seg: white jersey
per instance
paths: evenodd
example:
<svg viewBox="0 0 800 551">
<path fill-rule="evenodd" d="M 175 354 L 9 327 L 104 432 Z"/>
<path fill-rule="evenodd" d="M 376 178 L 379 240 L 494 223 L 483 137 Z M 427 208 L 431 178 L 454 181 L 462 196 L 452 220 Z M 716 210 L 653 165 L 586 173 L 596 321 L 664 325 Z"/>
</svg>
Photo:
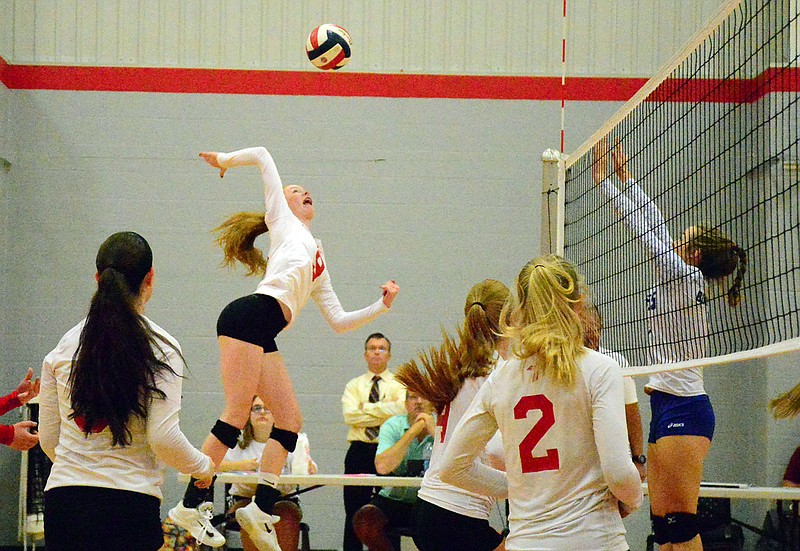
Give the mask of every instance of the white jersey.
<svg viewBox="0 0 800 551">
<path fill-rule="evenodd" d="M 632 377 L 624 376 L 623 378 L 624 392 L 624 403 L 627 405 L 638 403 L 638 399 L 635 382 Z M 604 348 L 600 345 L 597 350 L 603 354 L 608 356 L 615 360 L 621 367 L 624 375 L 625 368 L 630 367 L 630 365 L 626 358 L 621 354 Z"/>
<path fill-rule="evenodd" d="M 225 168 L 249 165 L 256 165 L 261 173 L 264 189 L 266 209 L 265 221 L 269 229 L 270 243 L 266 273 L 255 292 L 273 297 L 289 308 L 292 314 L 289 325 L 293 324 L 310 297 L 314 299 L 327 323 L 338 333 L 355 329 L 364 325 L 389 310 L 381 298 L 368 307 L 352 312 L 345 312 L 332 286 L 323 251 L 320 241 L 315 239 L 308 228 L 292 213 L 284 195 L 282 183 L 273 159 L 264 147 L 253 147 L 232 152 L 218 154 L 218 163 Z"/>
<path fill-rule="evenodd" d="M 705 344 L 709 332 L 705 306 L 705 280 L 699 269 L 684 262 L 674 250 L 672 241 L 661 213 L 644 191 L 631 179 L 626 184 L 625 194 L 621 192 L 608 180 L 602 182 L 601 189 L 608 196 L 623 222 L 637 237 L 652 256 L 655 270 L 655 285 L 647 294 L 646 301 L 649 317 L 649 360 L 651 364 L 671 363 L 700 358 L 706 355 Z M 647 387 L 678 396 L 693 396 L 705 394 L 701 368 L 691 368 L 678 371 L 659 373 L 650 376 Z"/>
<path fill-rule="evenodd" d="M 296 452 L 289 452 L 281 474 L 308 474 L 308 460 L 309 441 L 306 433 L 300 432 L 298 438 Z M 233 448 L 228 450 L 223 461 L 232 461 L 261 460 L 266 443 L 253 440 L 246 448 L 241 448 L 238 444 Z M 257 484 L 233 483 L 231 486 L 230 495 L 252 498 L 255 494 Z M 297 459 L 305 460 L 306 464 L 305 469 L 293 469 Z M 293 489 L 282 484 L 279 488 L 284 494 Z M 295 455 L 301 455 L 304 457 L 295 457 Z"/>
<path fill-rule="evenodd" d="M 573 389 L 536 374 L 537 361 L 512 359 L 501 365 L 489 376 L 449 441 L 442 463 L 442 479 L 477 493 L 509 498 L 510 508 L 507 550 L 592 550 L 623 551 L 628 549 L 617 500 L 622 501 L 629 510 L 639 508 L 643 497 L 639 474 L 631 460 L 625 421 L 621 370 L 614 360 L 588 348 L 579 360 Z M 506 473 L 492 469 L 475 460 L 498 428 L 501 432 L 505 451 Z"/>
<path fill-rule="evenodd" d="M 85 319 L 65 334 L 56 348 L 45 357 L 41 377 L 39 435 L 41 448 L 54 463 L 45 490 L 63 486 L 90 486 L 132 491 L 162 498 L 163 462 L 181 472 L 203 478 L 212 476 L 214 468 L 210 458 L 193 447 L 180 430 L 179 419 L 184 363 L 177 351 L 163 343 L 156 354 L 174 370 L 175 374 L 163 371 L 157 377 L 157 387 L 167 395 L 163 400 L 155 395 L 149 403 L 147 421 L 134 416 L 129 422 L 128 427 L 131 433 L 131 444 L 125 447 L 112 445 L 112 435 L 109 427 L 85 436 L 82 430 L 70 416 L 73 412 L 71 405 L 69 379 L 73 360 Z M 145 318 L 150 327 L 179 350 L 178 342 L 160 327 Z"/>
<path fill-rule="evenodd" d="M 443 413 L 438 416 L 430 465 L 424 476 L 418 497 L 442 508 L 466 516 L 488 521 L 495 498 L 473 492 L 442 482 L 440 476 L 442 457 L 455 428 L 467 410 L 486 377 L 466 379 L 453 401 L 447 405 Z M 500 435 L 497 431 L 480 456 L 480 460 L 487 464 L 495 466 L 504 464 L 504 454 Z"/>
</svg>

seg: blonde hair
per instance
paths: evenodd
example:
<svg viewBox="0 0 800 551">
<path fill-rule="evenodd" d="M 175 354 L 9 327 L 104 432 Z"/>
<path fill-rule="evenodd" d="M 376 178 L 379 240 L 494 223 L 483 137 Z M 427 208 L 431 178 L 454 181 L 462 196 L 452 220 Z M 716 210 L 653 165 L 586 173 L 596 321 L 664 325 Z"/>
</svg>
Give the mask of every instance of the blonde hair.
<svg viewBox="0 0 800 551">
<path fill-rule="evenodd" d="M 254 246 L 255 238 L 268 231 L 263 212 L 240 212 L 231 216 L 212 231 L 220 234 L 216 242 L 223 250 L 224 256 L 222 266 L 231 267 L 238 261 L 248 268 L 247 276 L 265 274 L 267 263 L 261 250 Z"/>
<path fill-rule="evenodd" d="M 562 258 L 552 254 L 534 259 L 523 267 L 517 279 L 517 297 L 507 304 L 501 316 L 501 328 L 503 335 L 511 341 L 513 353 L 521 359 L 536 357 L 541 361 L 541 374 L 570 387 L 574 384 L 578 358 L 584 353 L 583 341 L 584 331 L 581 317 L 576 308 L 583 303 L 587 288 L 573 266 Z"/>
<path fill-rule="evenodd" d="M 487 279 L 472 287 L 467 295 L 464 308 L 465 318 L 462 326 L 457 329 L 459 344 L 442 329 L 443 343 L 438 347 L 431 347 L 427 353 L 420 353 L 416 359 L 399 366 L 396 377 L 408 390 L 421 396 L 432 403 L 438 414 L 455 398 L 466 379 L 488 375 L 494 366 L 494 353 L 500 338 L 499 321 L 503 307 L 510 294 L 509 289 L 497 280 Z"/>
<path fill-rule="evenodd" d="M 770 401 L 769 406 L 773 413 L 774 419 L 780 419 L 793 417 L 800 413 L 800 383 L 789 391 Z"/>
</svg>

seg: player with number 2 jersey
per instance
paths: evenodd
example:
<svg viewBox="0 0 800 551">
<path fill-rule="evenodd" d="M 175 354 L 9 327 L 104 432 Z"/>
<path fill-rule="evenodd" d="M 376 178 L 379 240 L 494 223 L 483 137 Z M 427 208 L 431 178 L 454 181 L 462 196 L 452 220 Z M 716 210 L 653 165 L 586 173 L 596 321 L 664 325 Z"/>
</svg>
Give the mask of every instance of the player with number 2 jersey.
<svg viewBox="0 0 800 551">
<path fill-rule="evenodd" d="M 497 367 L 488 378 L 450 438 L 442 462 L 442 480 L 480 494 L 509 499 L 509 534 L 505 542 L 507 550 L 582 549 L 621 551 L 628 549 L 620 513 L 638 509 L 643 498 L 639 475 L 630 457 L 625 423 L 622 372 L 616 361 L 582 346 L 582 330 L 577 312 L 582 306 L 585 295 L 573 267 L 559 257 L 549 256 L 534 260 L 523 268 L 516 285 L 522 298 L 509 308 L 504 320 L 514 320 L 515 326 L 503 323 L 503 334 L 511 338 L 515 357 Z M 475 460 L 498 429 L 502 436 L 506 465 L 505 473 Z"/>
</svg>

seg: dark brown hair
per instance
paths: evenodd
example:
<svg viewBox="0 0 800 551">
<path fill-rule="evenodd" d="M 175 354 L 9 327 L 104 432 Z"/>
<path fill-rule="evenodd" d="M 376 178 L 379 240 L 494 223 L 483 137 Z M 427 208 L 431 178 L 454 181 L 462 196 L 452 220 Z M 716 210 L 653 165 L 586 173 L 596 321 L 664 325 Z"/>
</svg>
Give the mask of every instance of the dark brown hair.
<svg viewBox="0 0 800 551">
<path fill-rule="evenodd" d="M 167 395 L 157 387 L 157 377 L 162 371 L 175 372 L 165 360 L 166 353 L 162 347 L 167 346 L 180 353 L 165 337 L 155 332 L 138 310 L 142 283 L 152 267 L 152 252 L 146 240 L 135 232 L 119 232 L 108 237 L 99 249 L 96 259 L 99 286 L 93 297 L 72 363 L 69 379 L 72 412 L 69 417 L 80 421 L 85 436 L 107 423 L 112 435 L 112 445 L 128 446 L 132 438 L 129 423 L 131 416 L 147 419 L 149 403 L 154 396 L 162 399 Z"/>
<path fill-rule="evenodd" d="M 727 299 L 729 306 L 734 307 L 739 305 L 741 301 L 741 287 L 748 260 L 747 253 L 725 234 L 716 228 L 699 225 L 696 234 L 689 239 L 687 246 L 690 251 L 700 251 L 700 257 L 697 266 L 707 279 L 720 280 L 736 271 L 736 275 L 727 293 Z"/>
</svg>

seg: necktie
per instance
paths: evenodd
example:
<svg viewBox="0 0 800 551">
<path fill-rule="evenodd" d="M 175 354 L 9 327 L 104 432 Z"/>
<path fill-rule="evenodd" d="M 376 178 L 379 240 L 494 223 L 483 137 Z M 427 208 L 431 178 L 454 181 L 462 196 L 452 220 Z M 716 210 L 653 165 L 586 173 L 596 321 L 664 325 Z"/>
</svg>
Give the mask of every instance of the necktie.
<svg viewBox="0 0 800 551">
<path fill-rule="evenodd" d="M 380 377 L 376 374 L 372 379 L 372 384 L 369 395 L 368 401 L 371 403 L 376 403 L 380 400 L 379 385 Z M 365 432 L 367 437 L 370 441 L 375 440 L 379 432 L 380 426 L 373 426 L 371 427 L 366 427 Z"/>
</svg>

